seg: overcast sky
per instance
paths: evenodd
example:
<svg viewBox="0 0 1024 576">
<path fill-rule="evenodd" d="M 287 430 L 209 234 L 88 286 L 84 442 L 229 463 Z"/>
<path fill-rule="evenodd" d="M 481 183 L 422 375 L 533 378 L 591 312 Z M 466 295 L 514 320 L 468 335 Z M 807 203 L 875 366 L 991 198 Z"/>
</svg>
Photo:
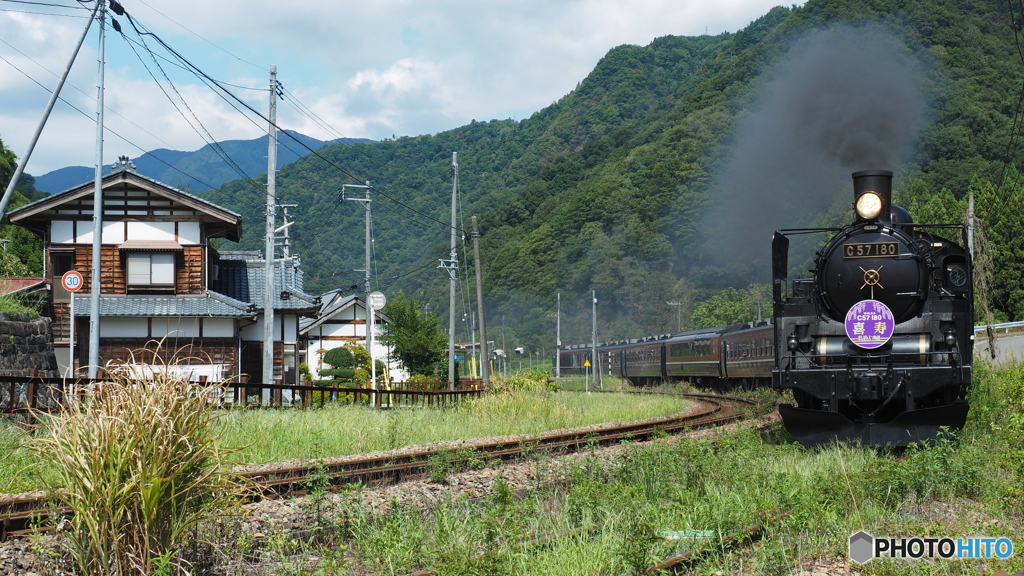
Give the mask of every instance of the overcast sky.
<svg viewBox="0 0 1024 576">
<path fill-rule="evenodd" d="M 479 120 L 526 118 L 570 92 L 611 48 L 624 44 L 646 45 L 660 36 L 714 34 L 739 30 L 780 3 L 776 0 L 588 0 L 387 0 L 300 2 L 256 0 L 120 0 L 137 25 L 154 34 L 212 78 L 232 85 L 231 90 L 266 115 L 270 65 L 277 65 L 278 79 L 288 94 L 278 105 L 279 125 L 325 140 L 340 137 L 378 139 L 436 133 Z M 238 111 L 189 74 L 162 59 L 157 66 L 141 45 L 131 43 L 110 28 L 108 19 L 104 162 L 158 148 L 192 151 L 203 147 L 209 140 L 254 139 L 267 131 L 264 122 Z M 92 3 L 80 4 L 72 0 L 0 0 L 0 139 L 22 159 L 48 99 L 88 21 Z M 27 166 L 27 172 L 37 176 L 68 165 L 94 166 L 98 34 L 94 23 L 61 95 L 86 115 L 59 101 Z M 126 35 L 137 43 L 140 39 L 125 16 L 115 16 Z M 320 126 L 296 110 L 303 106 L 323 122 Z M 165 56 L 152 36 L 143 37 L 151 50 Z M 157 77 L 176 104 L 170 102 L 153 77 Z"/>
</svg>

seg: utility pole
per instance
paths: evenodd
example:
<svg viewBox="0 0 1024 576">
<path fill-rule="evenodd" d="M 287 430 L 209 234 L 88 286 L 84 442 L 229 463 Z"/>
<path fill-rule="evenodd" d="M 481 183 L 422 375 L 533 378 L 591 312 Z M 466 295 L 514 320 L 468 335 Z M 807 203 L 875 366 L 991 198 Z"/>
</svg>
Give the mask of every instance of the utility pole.
<svg viewBox="0 0 1024 576">
<path fill-rule="evenodd" d="M 20 157 L 21 161 L 17 163 L 15 170 L 0 201 L 0 215 L 4 215 L 14 190 L 24 171 L 37 143 L 43 129 L 64 85 L 93 21 L 97 16 L 100 10 L 106 6 L 106 2 L 97 2 L 92 14 L 88 18 L 87 23 L 64 71 L 51 95 L 40 121 L 25 153 Z"/>
<path fill-rule="evenodd" d="M 290 243 L 290 227 L 293 225 L 294 221 L 290 220 L 289 208 L 297 208 L 297 204 L 280 204 L 279 206 L 282 210 L 282 217 L 284 224 L 276 229 L 274 233 L 283 233 L 283 236 L 281 240 L 282 254 L 282 259 L 287 260 L 291 259 Z"/>
<path fill-rule="evenodd" d="M 677 332 L 681 332 L 681 302 L 675 301 L 666 302 L 667 305 L 675 307 L 677 311 Z"/>
<path fill-rule="evenodd" d="M 371 362 L 371 387 L 375 389 L 376 385 L 376 379 L 375 361 L 373 357 L 373 332 L 375 328 L 375 317 L 376 311 L 372 308 L 370 295 L 372 291 L 371 280 L 371 226 L 372 218 L 371 214 L 370 181 L 366 181 L 365 185 L 342 185 L 342 199 L 352 201 L 363 202 L 365 210 L 365 240 L 364 271 L 365 305 L 367 316 L 367 332 L 366 339 L 367 349 Z M 364 198 L 347 198 L 345 191 L 348 187 L 355 188 L 363 188 L 365 192 Z M 376 398 L 375 393 L 371 400 L 371 404 L 376 405 Z"/>
<path fill-rule="evenodd" d="M 974 259 L 974 234 L 975 224 L 974 201 L 974 196 L 973 191 L 969 191 L 968 198 L 968 222 L 967 233 L 968 251 L 971 258 Z"/>
<path fill-rule="evenodd" d="M 103 228 L 103 200 L 102 185 L 103 153 L 105 65 L 105 6 L 101 6 L 98 13 L 99 31 L 97 116 L 96 147 L 96 160 L 94 176 L 93 231 L 90 289 L 91 293 L 90 308 L 90 321 L 88 373 L 89 378 L 96 378 L 99 364 L 100 316 L 102 232 Z M 73 357 L 70 365 L 75 366 Z M 107 4 L 101 0 L 100 5 Z"/>
<path fill-rule="evenodd" d="M 457 252 L 457 203 L 458 175 L 457 152 L 453 152 L 452 158 L 453 176 L 451 214 L 450 256 L 448 260 L 441 259 L 439 267 L 448 271 L 450 277 L 449 298 L 449 352 L 448 365 L 449 389 L 454 391 L 456 382 L 455 365 L 455 330 L 456 326 L 455 315 L 456 290 L 458 261 Z"/>
<path fill-rule="evenodd" d="M 594 359 L 592 368 L 594 375 L 594 381 L 596 385 L 598 383 L 599 369 L 599 364 L 596 345 L 596 306 L 597 302 L 596 295 L 596 290 L 592 290 L 592 354 Z M 601 389 L 603 389 L 603 378 L 601 381 Z"/>
<path fill-rule="evenodd" d="M 479 247 L 479 241 L 480 235 L 478 231 L 478 221 L 476 216 L 472 216 L 471 220 L 475 267 L 475 272 L 477 295 L 478 313 L 480 321 L 480 329 L 481 349 L 480 356 L 482 364 L 481 371 L 481 377 L 485 386 L 490 386 L 491 381 L 485 322 L 484 305 L 482 285 L 482 276 Z"/>
<path fill-rule="evenodd" d="M 268 155 L 266 211 L 265 261 L 264 312 L 262 370 L 262 384 L 274 384 L 274 277 L 273 269 L 275 249 L 276 174 L 277 153 L 276 106 L 278 87 L 276 76 L 276 65 L 271 65 L 270 70 L 268 145 Z M 262 388 L 262 400 L 264 404 L 271 404 L 271 389 Z"/>
<path fill-rule="evenodd" d="M 556 379 L 560 379 L 561 376 L 560 371 L 560 349 L 561 345 L 560 334 L 560 293 L 557 293 L 556 320 L 556 343 L 555 366 L 555 373 Z"/>
</svg>

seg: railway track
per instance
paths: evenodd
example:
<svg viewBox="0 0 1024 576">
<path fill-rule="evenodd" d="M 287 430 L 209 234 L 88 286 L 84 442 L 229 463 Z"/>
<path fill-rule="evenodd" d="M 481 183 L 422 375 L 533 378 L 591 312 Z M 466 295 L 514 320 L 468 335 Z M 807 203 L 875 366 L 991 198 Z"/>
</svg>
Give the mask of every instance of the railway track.
<svg viewBox="0 0 1024 576">
<path fill-rule="evenodd" d="M 736 397 L 701 394 L 684 394 L 683 396 L 699 402 L 704 406 L 695 412 L 682 415 L 651 419 L 609 427 L 530 435 L 524 439 L 473 445 L 471 457 L 490 460 L 513 460 L 527 454 L 562 454 L 629 441 L 644 441 L 658 436 L 725 424 L 743 418 L 746 409 L 755 405 L 754 401 Z M 340 462 L 317 461 L 295 466 L 275 466 L 241 474 L 258 489 L 262 496 L 271 498 L 291 494 L 303 494 L 314 474 L 319 479 L 326 474 L 332 485 L 359 484 L 371 486 L 390 485 L 424 474 L 433 458 L 443 457 L 456 466 L 459 460 L 457 453 L 444 449 L 433 449 L 403 454 L 352 459 Z M 48 530 L 49 518 L 70 512 L 45 499 L 43 494 L 0 498 L 0 541 L 38 531 Z"/>
</svg>

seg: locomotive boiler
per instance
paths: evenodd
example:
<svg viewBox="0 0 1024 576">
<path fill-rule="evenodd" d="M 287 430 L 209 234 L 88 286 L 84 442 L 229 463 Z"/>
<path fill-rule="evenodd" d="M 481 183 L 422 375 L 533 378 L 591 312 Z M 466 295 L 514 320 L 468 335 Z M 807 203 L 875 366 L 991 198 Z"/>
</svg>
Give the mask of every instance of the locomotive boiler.
<svg viewBox="0 0 1024 576">
<path fill-rule="evenodd" d="M 853 173 L 855 222 L 837 230 L 780 230 L 773 236 L 772 253 L 775 363 L 771 376 L 774 387 L 792 390 L 796 405 L 784 404 L 779 409 L 786 427 L 802 444 L 811 445 L 840 440 L 861 440 L 864 444 L 901 446 L 937 437 L 940 427 L 961 428 L 969 410 L 965 397 L 972 378 L 973 325 L 972 268 L 970 255 L 963 247 L 966 230 L 960 225 L 927 226 L 913 223 L 908 211 L 891 203 L 892 172 L 864 171 Z M 811 278 L 788 278 L 790 236 L 818 232 L 833 233 L 817 254 Z M 960 233 L 960 245 L 938 234 Z"/>
</svg>

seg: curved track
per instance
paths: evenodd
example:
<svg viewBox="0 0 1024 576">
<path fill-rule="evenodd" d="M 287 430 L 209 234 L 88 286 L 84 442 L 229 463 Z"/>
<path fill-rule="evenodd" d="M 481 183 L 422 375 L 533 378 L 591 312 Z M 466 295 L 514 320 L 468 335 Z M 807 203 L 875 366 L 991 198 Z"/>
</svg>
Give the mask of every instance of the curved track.
<svg viewBox="0 0 1024 576">
<path fill-rule="evenodd" d="M 473 446 L 473 458 L 512 460 L 528 453 L 562 454 L 627 441 L 643 441 L 662 435 L 715 426 L 744 418 L 745 409 L 755 405 L 754 401 L 735 397 L 706 394 L 685 394 L 682 396 L 699 402 L 705 407 L 693 413 L 646 420 L 597 429 L 588 428 L 532 435 L 523 440 L 495 442 Z M 350 484 L 383 485 L 393 484 L 424 473 L 431 459 L 440 455 L 451 457 L 452 451 L 437 449 L 396 455 L 361 458 L 335 463 L 316 461 L 298 466 L 273 466 L 253 472 L 241 473 L 266 497 L 302 493 L 314 474 L 321 478 L 326 471 L 330 483 L 336 485 Z M 69 513 L 66 509 L 52 507 L 42 494 L 27 496 L 0 497 L 0 540 L 48 529 L 47 522 L 52 513 Z"/>
</svg>

